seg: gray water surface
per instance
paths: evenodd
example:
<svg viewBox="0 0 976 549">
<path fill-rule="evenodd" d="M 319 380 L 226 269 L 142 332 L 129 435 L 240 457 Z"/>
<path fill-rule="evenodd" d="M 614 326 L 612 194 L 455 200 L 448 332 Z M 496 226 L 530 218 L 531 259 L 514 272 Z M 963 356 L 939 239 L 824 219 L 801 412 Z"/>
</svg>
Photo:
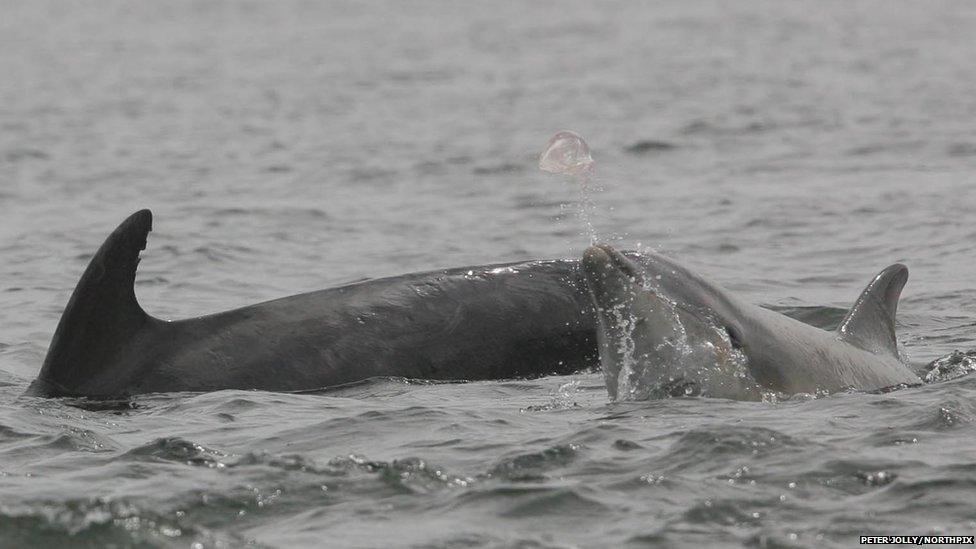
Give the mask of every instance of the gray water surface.
<svg viewBox="0 0 976 549">
<path fill-rule="evenodd" d="M 276 1 L 58 2 L 0 2 L 0 546 L 155 546 L 382 547 L 853 546 L 862 534 L 976 534 L 976 377 L 967 376 L 883 395 L 847 394 L 774 403 L 744 403 L 695 398 L 610 405 L 599 372 L 524 381 L 435 384 L 380 380 L 324 394 L 294 395 L 245 391 L 149 395 L 118 404 L 21 397 L 41 363 L 62 309 L 90 256 L 115 225 L 135 209 L 151 207 L 157 219 L 136 282 L 140 302 L 154 316 L 180 319 L 370 277 L 468 264 L 579 255 L 589 242 L 576 215 L 577 185 L 537 171 L 536 154 L 555 131 L 571 128 L 587 138 L 597 162 L 592 220 L 600 237 L 624 248 L 647 246 L 671 254 L 751 300 L 825 327 L 835 324 L 869 279 L 891 262 L 905 262 L 913 272 L 899 309 L 899 341 L 913 365 L 976 348 L 976 180 L 976 4 L 965 1 L 897 2 L 324 2 Z"/>
</svg>

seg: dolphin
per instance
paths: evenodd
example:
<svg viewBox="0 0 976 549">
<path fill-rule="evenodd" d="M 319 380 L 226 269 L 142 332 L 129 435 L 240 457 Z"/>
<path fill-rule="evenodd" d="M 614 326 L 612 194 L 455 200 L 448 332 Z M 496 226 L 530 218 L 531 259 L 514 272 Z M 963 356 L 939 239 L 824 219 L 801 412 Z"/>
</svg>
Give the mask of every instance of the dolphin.
<svg viewBox="0 0 976 549">
<path fill-rule="evenodd" d="M 598 318 L 598 343 L 600 360 L 611 399 L 637 399 L 695 395 L 755 401 L 769 395 L 806 393 L 819 394 L 850 390 L 878 391 L 923 383 L 900 358 L 895 333 L 895 318 L 898 300 L 909 273 L 901 263 L 887 267 L 870 282 L 834 332 L 828 332 L 742 300 L 663 255 L 645 252 L 631 258 L 606 245 L 589 247 L 582 256 L 582 269 Z"/>
<path fill-rule="evenodd" d="M 28 389 L 28 395 L 114 398 L 143 393 L 232 389 L 309 391 L 382 376 L 446 380 L 498 379 L 572 373 L 597 366 L 596 323 L 577 260 L 552 260 L 458 268 L 379 279 L 288 297 L 199 318 L 171 321 L 151 317 L 138 303 L 134 289 L 137 264 L 152 227 L 152 212 L 143 209 L 123 221 L 94 255 L 65 308 L 39 374 Z"/>
</svg>

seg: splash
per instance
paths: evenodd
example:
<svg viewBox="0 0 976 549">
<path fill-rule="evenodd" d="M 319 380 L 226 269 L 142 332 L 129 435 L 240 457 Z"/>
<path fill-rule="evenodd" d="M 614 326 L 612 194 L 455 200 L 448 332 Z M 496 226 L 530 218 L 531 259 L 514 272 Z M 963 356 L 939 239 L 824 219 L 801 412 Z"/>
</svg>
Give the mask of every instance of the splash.
<svg viewBox="0 0 976 549">
<path fill-rule="evenodd" d="M 956 350 L 951 353 L 935 360 L 926 366 L 926 372 L 923 379 L 927 383 L 931 383 L 950 380 L 976 371 L 976 351 L 972 350 L 964 352 Z"/>
<path fill-rule="evenodd" d="M 634 338 L 634 332 L 637 326 L 637 318 L 627 310 L 624 304 L 618 302 L 609 311 L 613 316 L 616 323 L 622 328 L 616 343 L 617 353 L 622 359 L 619 370 L 615 371 L 604 365 L 604 374 L 607 385 L 615 384 L 617 388 L 617 400 L 633 400 L 636 389 L 633 385 L 639 367 Z"/>
<path fill-rule="evenodd" d="M 542 405 L 533 405 L 520 409 L 520 413 L 546 411 L 580 407 L 580 404 L 575 399 L 582 394 L 580 379 L 574 379 L 570 381 L 562 384 L 556 389 L 549 391 L 549 402 Z"/>
<path fill-rule="evenodd" d="M 634 331 L 638 323 L 638 318 L 631 313 L 628 323 L 628 331 L 624 341 L 620 342 L 621 350 L 629 349 L 629 359 L 624 362 L 618 381 L 618 398 L 625 400 L 646 400 L 652 398 L 666 398 L 674 395 L 674 388 L 679 386 L 684 376 L 676 377 L 674 373 L 686 370 L 685 364 L 695 349 L 689 342 L 687 331 L 684 326 L 678 313 L 677 304 L 662 293 L 660 287 L 644 279 L 641 290 L 656 295 L 658 312 L 666 317 L 675 330 L 672 336 L 667 338 L 654 349 L 654 353 L 644 353 L 637 357 Z M 663 360 L 651 360 L 655 356 L 660 356 Z M 692 396 L 690 392 L 683 396 Z"/>
<path fill-rule="evenodd" d="M 539 169 L 545 172 L 569 177 L 577 182 L 580 192 L 578 203 L 578 215 L 584 227 L 585 235 L 589 237 L 591 244 L 595 244 L 599 240 L 592 222 L 592 213 L 595 206 L 591 197 L 592 179 L 595 163 L 590 152 L 589 146 L 581 136 L 571 131 L 560 131 L 549 140 L 539 159 Z"/>
</svg>

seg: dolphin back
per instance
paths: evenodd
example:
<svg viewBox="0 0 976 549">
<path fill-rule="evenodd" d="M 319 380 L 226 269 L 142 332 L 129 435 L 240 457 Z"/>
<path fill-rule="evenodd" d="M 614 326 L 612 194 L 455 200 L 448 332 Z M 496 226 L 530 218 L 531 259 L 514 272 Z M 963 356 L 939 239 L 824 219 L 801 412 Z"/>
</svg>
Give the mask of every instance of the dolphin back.
<svg viewBox="0 0 976 549">
<path fill-rule="evenodd" d="M 112 361 L 132 338 L 152 320 L 139 305 L 135 296 L 134 283 L 140 251 L 145 249 L 148 234 L 152 228 L 152 213 L 148 210 L 141 210 L 131 215 L 114 230 L 94 255 L 71 296 L 58 325 L 39 375 L 28 389 L 28 394 L 38 396 L 51 396 L 80 394 L 77 389 Z"/>
<path fill-rule="evenodd" d="M 60 320 L 39 375 L 27 391 L 28 395 L 110 398 L 153 392 L 253 389 L 279 391 L 312 390 L 379 376 L 393 376 L 423 379 L 493 379 L 567 373 L 591 367 L 597 362 L 595 320 L 579 278 L 578 262 L 562 260 L 519 262 L 438 270 L 370 280 L 269 301 L 229 311 L 176 321 L 162 321 L 147 314 L 136 301 L 134 284 L 140 253 L 152 228 L 152 213 L 143 209 L 122 222 L 97 251 L 77 285 Z"/>
</svg>

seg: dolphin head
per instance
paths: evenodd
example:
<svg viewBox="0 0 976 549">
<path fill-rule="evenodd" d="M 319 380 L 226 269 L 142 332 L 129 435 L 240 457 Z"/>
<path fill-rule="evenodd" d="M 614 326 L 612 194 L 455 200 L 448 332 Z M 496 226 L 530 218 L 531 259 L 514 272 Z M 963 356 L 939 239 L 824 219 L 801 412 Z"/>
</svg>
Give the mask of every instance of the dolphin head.
<svg viewBox="0 0 976 549">
<path fill-rule="evenodd" d="M 736 349 L 727 332 L 709 316 L 709 294 L 698 279 L 686 277 L 683 269 L 676 271 L 669 262 L 644 261 L 637 263 L 606 244 L 587 248 L 582 259 L 582 270 L 598 319 L 598 339 L 601 364 L 611 399 L 636 399 L 699 395 L 741 399 L 759 399 L 762 393 L 749 374 L 744 355 Z"/>
</svg>

